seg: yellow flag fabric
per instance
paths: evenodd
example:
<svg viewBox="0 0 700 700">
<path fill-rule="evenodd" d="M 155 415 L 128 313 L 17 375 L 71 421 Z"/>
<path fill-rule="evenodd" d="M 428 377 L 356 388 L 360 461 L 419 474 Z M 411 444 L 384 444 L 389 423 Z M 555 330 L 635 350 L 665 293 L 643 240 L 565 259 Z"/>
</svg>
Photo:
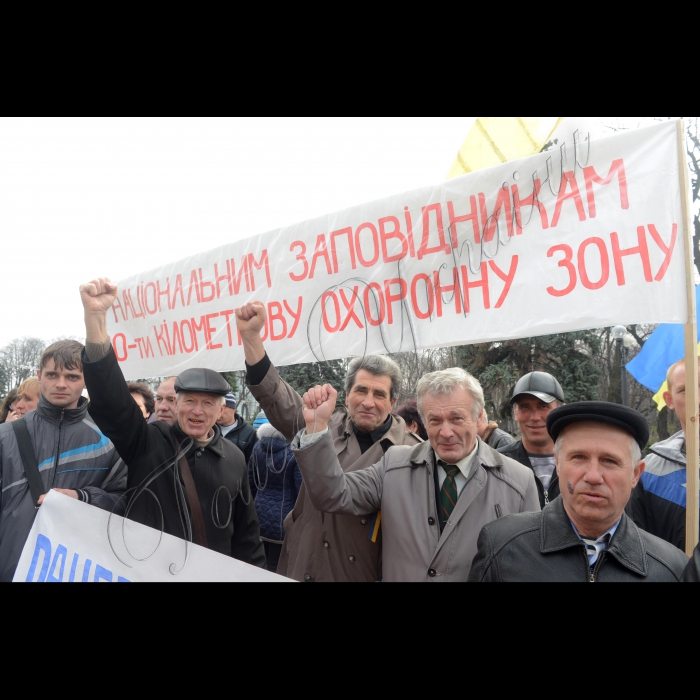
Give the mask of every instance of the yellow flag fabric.
<svg viewBox="0 0 700 700">
<path fill-rule="evenodd" d="M 466 139 L 448 176 L 449 179 L 540 153 L 564 119 L 564 117 L 479 117 Z"/>
<path fill-rule="evenodd" d="M 658 407 L 658 411 L 661 412 L 667 405 L 663 395 L 668 391 L 668 383 L 665 381 L 663 385 L 659 391 L 653 398 Z"/>
<path fill-rule="evenodd" d="M 668 382 L 665 382 L 659 391 L 653 398 L 658 408 L 659 413 L 667 406 L 666 402 L 664 398 L 664 394 L 668 391 Z M 700 358 L 700 345 L 698 345 L 698 355 Z"/>
</svg>

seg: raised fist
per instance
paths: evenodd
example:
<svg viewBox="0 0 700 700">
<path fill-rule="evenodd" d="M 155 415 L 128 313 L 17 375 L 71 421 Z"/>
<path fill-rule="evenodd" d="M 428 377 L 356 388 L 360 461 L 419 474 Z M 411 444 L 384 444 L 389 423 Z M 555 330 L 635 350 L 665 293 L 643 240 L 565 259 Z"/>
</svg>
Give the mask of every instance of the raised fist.
<svg viewBox="0 0 700 700">
<path fill-rule="evenodd" d="M 265 305 L 260 302 L 253 302 L 243 306 L 236 310 L 236 321 L 237 327 L 242 336 L 247 335 L 260 335 L 265 327 L 267 312 Z"/>
<path fill-rule="evenodd" d="M 306 393 L 303 398 L 304 405 L 303 410 L 304 419 L 307 427 L 307 434 L 311 435 L 326 430 L 329 422 L 336 409 L 338 396 L 338 392 L 330 385 L 326 385 L 322 387 L 318 386 Z"/>
<path fill-rule="evenodd" d="M 86 314 L 104 316 L 111 307 L 117 298 L 118 290 L 118 286 L 113 284 L 108 278 L 100 278 L 81 286 L 80 291 L 82 301 Z"/>
</svg>

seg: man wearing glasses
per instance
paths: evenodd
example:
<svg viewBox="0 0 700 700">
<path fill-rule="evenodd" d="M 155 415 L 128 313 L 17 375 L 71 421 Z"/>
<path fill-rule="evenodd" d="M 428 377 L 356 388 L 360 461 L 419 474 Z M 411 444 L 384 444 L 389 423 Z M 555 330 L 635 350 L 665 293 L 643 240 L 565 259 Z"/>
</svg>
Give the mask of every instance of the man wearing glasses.
<svg viewBox="0 0 700 700">
<path fill-rule="evenodd" d="M 497 451 L 533 470 L 535 474 L 542 510 L 560 495 L 559 479 L 556 472 L 555 446 L 547 428 L 547 419 L 550 413 L 565 403 L 564 392 L 558 381 L 551 375 L 540 372 L 534 372 L 522 378 L 516 385 L 511 403 L 514 408 L 514 417 L 520 428 L 522 440 Z"/>
</svg>

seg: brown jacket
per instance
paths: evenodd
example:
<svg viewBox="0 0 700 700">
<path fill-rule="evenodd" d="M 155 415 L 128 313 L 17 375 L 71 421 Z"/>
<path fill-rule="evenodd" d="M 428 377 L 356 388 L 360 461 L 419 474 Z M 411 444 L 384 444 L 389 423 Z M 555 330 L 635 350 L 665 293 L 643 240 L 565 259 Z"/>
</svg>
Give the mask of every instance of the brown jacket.
<svg viewBox="0 0 700 700">
<path fill-rule="evenodd" d="M 377 582 L 381 577 L 381 530 L 376 543 L 371 542 L 375 517 L 369 515 L 360 517 L 323 514 L 312 506 L 305 484 L 301 490 L 296 506 L 285 522 L 286 537 L 278 570 L 280 575 L 302 582 Z M 382 439 L 363 455 L 350 418 L 342 413 L 336 413 L 330 421 L 329 429 L 333 439 L 334 450 L 343 471 L 347 473 L 363 470 L 379 462 L 391 447 L 405 445 L 414 446 L 422 443 L 418 437 L 409 432 L 403 419 L 393 416 L 391 428 Z M 273 365 L 259 386 L 251 386 L 250 390 L 263 409 L 270 423 L 291 442 L 297 433 L 305 428 L 302 412 L 303 399 L 283 380 Z"/>
</svg>

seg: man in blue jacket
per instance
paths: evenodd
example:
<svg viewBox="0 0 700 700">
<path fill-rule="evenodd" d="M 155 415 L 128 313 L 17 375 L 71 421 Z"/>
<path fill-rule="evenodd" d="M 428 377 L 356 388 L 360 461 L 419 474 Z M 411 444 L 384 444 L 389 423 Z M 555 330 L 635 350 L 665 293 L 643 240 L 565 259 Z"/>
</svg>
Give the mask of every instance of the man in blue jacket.
<svg viewBox="0 0 700 700">
<path fill-rule="evenodd" d="M 626 511 L 638 527 L 685 551 L 686 539 L 686 468 L 687 464 L 686 449 L 687 408 L 686 403 L 686 374 L 685 359 L 671 366 L 667 376 L 668 390 L 663 396 L 670 410 L 676 413 L 683 430 L 670 438 L 653 446 L 646 461 L 646 470 L 634 492 Z"/>
<path fill-rule="evenodd" d="M 13 423 L 0 426 L 0 582 L 11 582 L 39 507 L 50 489 L 108 511 L 114 510 L 126 487 L 127 471 L 114 446 L 99 430 L 88 415 L 88 401 L 81 396 L 85 388 L 81 358 L 83 346 L 75 341 L 61 341 L 48 348 L 42 357 L 38 374 L 42 395 L 37 409 L 24 417 L 45 490 L 44 495 L 35 504 L 31 494 Z"/>
</svg>

